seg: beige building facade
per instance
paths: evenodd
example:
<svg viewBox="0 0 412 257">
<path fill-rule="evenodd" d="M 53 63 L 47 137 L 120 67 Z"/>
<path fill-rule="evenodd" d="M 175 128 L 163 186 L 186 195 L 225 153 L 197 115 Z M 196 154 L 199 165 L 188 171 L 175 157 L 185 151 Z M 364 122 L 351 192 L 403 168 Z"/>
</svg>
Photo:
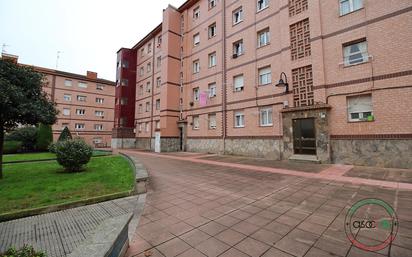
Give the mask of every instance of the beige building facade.
<svg viewBox="0 0 412 257">
<path fill-rule="evenodd" d="M 135 111 L 127 119 L 134 119 L 134 124 L 117 127 L 130 132 L 124 134 L 132 143 L 128 146 L 159 151 L 192 151 L 255 156 L 281 160 L 302 158 L 324 163 L 340 163 L 403 168 L 412 168 L 412 104 L 410 100 L 412 96 L 412 50 L 410 42 L 412 38 L 412 2 L 407 0 L 332 0 L 328 1 L 314 0 L 189 0 L 178 8 L 169 5 L 163 12 L 163 22 L 132 48 L 118 50 L 118 63 L 126 51 L 136 64 L 127 68 L 118 65 L 118 86 L 122 87 L 122 73 L 133 70 L 136 74 L 128 78 L 127 87 L 132 87 L 136 94 L 128 105 L 134 104 Z"/>
</svg>

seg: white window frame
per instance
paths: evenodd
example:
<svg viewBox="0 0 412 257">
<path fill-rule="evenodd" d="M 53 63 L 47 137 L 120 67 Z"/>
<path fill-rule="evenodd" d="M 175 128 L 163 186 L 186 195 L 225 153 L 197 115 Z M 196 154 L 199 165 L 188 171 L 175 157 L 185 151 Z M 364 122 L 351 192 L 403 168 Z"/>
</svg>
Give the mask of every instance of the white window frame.
<svg viewBox="0 0 412 257">
<path fill-rule="evenodd" d="M 234 92 L 240 92 L 244 90 L 244 75 L 242 74 L 240 74 L 233 77 L 233 88 Z M 240 84 L 240 80 L 241 78 L 241 82 Z"/>
<path fill-rule="evenodd" d="M 269 0 L 257 0 L 257 12 L 259 12 L 269 7 Z"/>
<path fill-rule="evenodd" d="M 102 131 L 103 129 L 103 124 L 95 124 L 94 127 L 95 130 L 98 131 Z"/>
<path fill-rule="evenodd" d="M 343 62 L 344 66 L 350 66 L 364 63 L 369 61 L 368 46 L 367 41 L 365 40 L 361 40 L 356 42 L 344 44 L 343 47 Z M 359 51 L 353 52 L 351 52 L 351 48 L 355 46 L 358 47 Z M 357 55 L 361 55 L 362 56 L 361 58 L 353 59 L 350 58 Z"/>
<path fill-rule="evenodd" d="M 63 101 L 71 102 L 72 100 L 71 94 L 64 94 L 63 99 L 65 100 Z"/>
<path fill-rule="evenodd" d="M 138 125 L 138 131 L 141 132 L 142 132 L 142 129 L 143 125 L 144 124 L 140 123 Z"/>
<path fill-rule="evenodd" d="M 200 7 L 198 6 L 194 8 L 193 11 L 193 19 L 196 20 L 200 18 Z"/>
<path fill-rule="evenodd" d="M 141 77 L 144 75 L 144 67 L 142 67 L 144 66 L 140 67 L 139 74 Z"/>
<path fill-rule="evenodd" d="M 139 113 L 143 113 L 143 108 L 142 104 L 139 104 L 139 105 L 138 109 Z"/>
<path fill-rule="evenodd" d="M 216 129 L 217 127 L 216 119 L 216 115 L 214 112 L 213 114 L 209 114 L 208 117 L 208 125 L 209 129 Z"/>
<path fill-rule="evenodd" d="M 196 74 L 200 72 L 200 60 L 198 59 L 194 61 L 193 62 L 193 74 Z"/>
<path fill-rule="evenodd" d="M 104 90 L 104 85 L 98 84 L 96 86 L 96 90 Z"/>
<path fill-rule="evenodd" d="M 144 91 L 143 85 L 140 85 L 139 88 L 139 95 L 143 95 Z"/>
<path fill-rule="evenodd" d="M 216 23 L 214 23 L 208 26 L 208 38 L 210 39 L 216 36 L 217 34 L 217 27 Z"/>
<path fill-rule="evenodd" d="M 85 128 L 85 124 L 83 123 L 76 123 L 75 125 L 75 129 L 78 130 L 84 130 Z"/>
<path fill-rule="evenodd" d="M 354 12 L 363 8 L 363 0 L 339 0 L 339 3 L 340 15 L 343 16 L 350 13 Z M 344 5 L 348 5 L 348 9 L 347 10 L 343 9 L 345 8 Z"/>
<path fill-rule="evenodd" d="M 96 103 L 101 104 L 105 103 L 104 102 L 104 98 L 96 98 Z"/>
<path fill-rule="evenodd" d="M 208 86 L 209 98 L 217 97 L 216 96 L 216 92 L 217 84 L 215 83 L 210 83 Z"/>
<path fill-rule="evenodd" d="M 158 68 L 161 67 L 161 56 L 158 56 L 157 59 L 157 66 Z"/>
<path fill-rule="evenodd" d="M 273 126 L 273 111 L 272 107 L 266 107 L 268 108 L 264 108 L 260 109 L 260 126 L 264 127 L 269 126 Z"/>
<path fill-rule="evenodd" d="M 156 127 L 156 129 L 160 129 L 160 120 L 157 120 L 155 125 Z"/>
<path fill-rule="evenodd" d="M 149 132 L 150 130 L 150 124 L 151 123 L 147 122 L 145 124 L 145 132 Z"/>
<path fill-rule="evenodd" d="M 102 111 L 96 110 L 95 112 L 95 116 L 98 117 L 104 117 L 104 111 Z"/>
<path fill-rule="evenodd" d="M 80 116 L 84 116 L 85 115 L 85 111 L 87 110 L 83 109 L 76 109 L 76 115 Z"/>
<path fill-rule="evenodd" d="M 358 122 L 367 121 L 368 119 L 369 113 L 372 117 L 373 115 L 373 106 L 372 97 L 369 93 L 369 95 L 365 95 L 353 96 L 347 97 L 347 105 L 348 121 L 351 122 Z M 358 118 L 352 118 L 352 114 L 358 114 Z"/>
<path fill-rule="evenodd" d="M 237 128 L 244 128 L 245 126 L 245 116 L 243 111 L 236 111 L 234 114 L 234 127 Z"/>
<path fill-rule="evenodd" d="M 121 97 L 120 100 L 120 105 L 122 105 L 123 106 L 128 104 L 128 98 L 126 97 Z"/>
<path fill-rule="evenodd" d="M 150 102 L 146 102 L 145 105 L 145 112 L 149 112 L 150 110 Z"/>
<path fill-rule="evenodd" d="M 151 92 L 151 84 L 149 80 L 146 84 L 146 92 L 149 93 Z"/>
<path fill-rule="evenodd" d="M 198 102 L 200 99 L 200 91 L 199 87 L 195 88 L 193 90 L 193 100 L 194 102 Z"/>
<path fill-rule="evenodd" d="M 263 67 L 258 70 L 258 85 L 261 86 L 267 85 L 272 83 L 271 78 L 271 66 L 265 66 L 267 67 Z"/>
<path fill-rule="evenodd" d="M 157 77 L 156 80 L 156 85 L 158 88 L 161 87 L 161 77 Z"/>
<path fill-rule="evenodd" d="M 82 102 L 86 102 L 87 100 L 87 96 L 78 95 L 77 97 L 77 101 Z"/>
<path fill-rule="evenodd" d="M 193 35 L 193 46 L 197 46 L 200 45 L 200 33 L 197 33 Z"/>
<path fill-rule="evenodd" d="M 152 68 L 150 61 L 148 64 L 147 62 L 147 73 L 150 73 Z"/>
<path fill-rule="evenodd" d="M 216 7 L 217 3 L 217 0 L 210 0 L 208 1 L 208 5 L 209 9 L 211 9 L 215 7 Z"/>
<path fill-rule="evenodd" d="M 160 110 L 160 99 L 157 99 L 155 103 L 156 109 L 156 110 Z"/>
<path fill-rule="evenodd" d="M 240 7 L 234 10 L 232 15 L 233 19 L 233 25 L 236 25 L 243 21 L 243 7 Z"/>
<path fill-rule="evenodd" d="M 239 40 L 233 43 L 233 57 L 237 58 L 238 57 L 244 54 L 244 46 L 243 39 L 242 39 L 240 40 Z"/>
<path fill-rule="evenodd" d="M 63 108 L 63 116 L 70 116 L 71 111 L 70 108 Z"/>
<path fill-rule="evenodd" d="M 266 28 L 258 32 L 257 36 L 258 44 L 258 48 L 261 47 L 265 46 L 270 44 L 270 29 L 268 28 Z"/>
<path fill-rule="evenodd" d="M 195 130 L 201 129 L 200 128 L 200 117 L 199 115 L 195 115 L 194 117 L 193 115 L 193 124 L 192 128 Z"/>
<path fill-rule="evenodd" d="M 128 86 L 128 79 L 122 79 L 121 82 L 121 86 Z"/>
<path fill-rule="evenodd" d="M 87 88 L 88 86 L 89 85 L 85 82 L 78 82 L 78 87 L 81 88 Z"/>
<path fill-rule="evenodd" d="M 209 60 L 209 68 L 213 67 L 217 65 L 217 56 L 216 52 L 212 52 L 214 53 L 210 53 L 208 57 L 210 58 L 208 58 Z"/>
</svg>

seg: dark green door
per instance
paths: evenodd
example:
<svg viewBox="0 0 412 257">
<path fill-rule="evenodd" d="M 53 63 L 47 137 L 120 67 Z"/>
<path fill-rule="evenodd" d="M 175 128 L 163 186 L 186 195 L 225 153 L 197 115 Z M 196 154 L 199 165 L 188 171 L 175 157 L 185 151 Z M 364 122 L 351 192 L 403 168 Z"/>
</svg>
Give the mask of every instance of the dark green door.
<svg viewBox="0 0 412 257">
<path fill-rule="evenodd" d="M 294 154 L 299 154 L 316 155 L 316 135 L 315 131 L 314 118 L 308 118 L 304 119 L 297 119 L 293 120 L 294 150 Z"/>
</svg>

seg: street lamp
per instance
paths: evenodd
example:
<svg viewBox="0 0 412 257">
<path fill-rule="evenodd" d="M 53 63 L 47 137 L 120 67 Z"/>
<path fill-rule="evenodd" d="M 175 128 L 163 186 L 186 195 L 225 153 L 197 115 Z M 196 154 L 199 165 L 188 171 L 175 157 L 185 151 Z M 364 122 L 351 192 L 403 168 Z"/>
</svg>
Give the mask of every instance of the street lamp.
<svg viewBox="0 0 412 257">
<path fill-rule="evenodd" d="M 277 87 L 283 87 L 287 88 L 285 89 L 285 93 L 288 93 L 289 91 L 289 85 L 287 81 L 287 75 L 283 72 L 281 72 L 280 77 L 278 84 L 274 85 Z M 282 75 L 284 75 L 285 80 L 283 80 Z"/>
</svg>

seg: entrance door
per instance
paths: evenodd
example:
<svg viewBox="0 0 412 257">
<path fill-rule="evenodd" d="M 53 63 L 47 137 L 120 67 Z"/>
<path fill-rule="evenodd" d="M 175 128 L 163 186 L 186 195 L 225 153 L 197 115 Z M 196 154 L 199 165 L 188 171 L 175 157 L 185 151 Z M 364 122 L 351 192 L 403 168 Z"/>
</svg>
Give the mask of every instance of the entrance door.
<svg viewBox="0 0 412 257">
<path fill-rule="evenodd" d="M 160 145 L 160 132 L 155 132 L 155 151 L 156 153 L 160 153 L 161 152 Z"/>
<path fill-rule="evenodd" d="M 307 118 L 305 119 L 297 119 L 293 120 L 293 132 L 294 138 L 293 142 L 294 146 L 294 153 L 297 154 L 316 155 L 316 136 L 315 131 L 314 118 Z"/>
</svg>

